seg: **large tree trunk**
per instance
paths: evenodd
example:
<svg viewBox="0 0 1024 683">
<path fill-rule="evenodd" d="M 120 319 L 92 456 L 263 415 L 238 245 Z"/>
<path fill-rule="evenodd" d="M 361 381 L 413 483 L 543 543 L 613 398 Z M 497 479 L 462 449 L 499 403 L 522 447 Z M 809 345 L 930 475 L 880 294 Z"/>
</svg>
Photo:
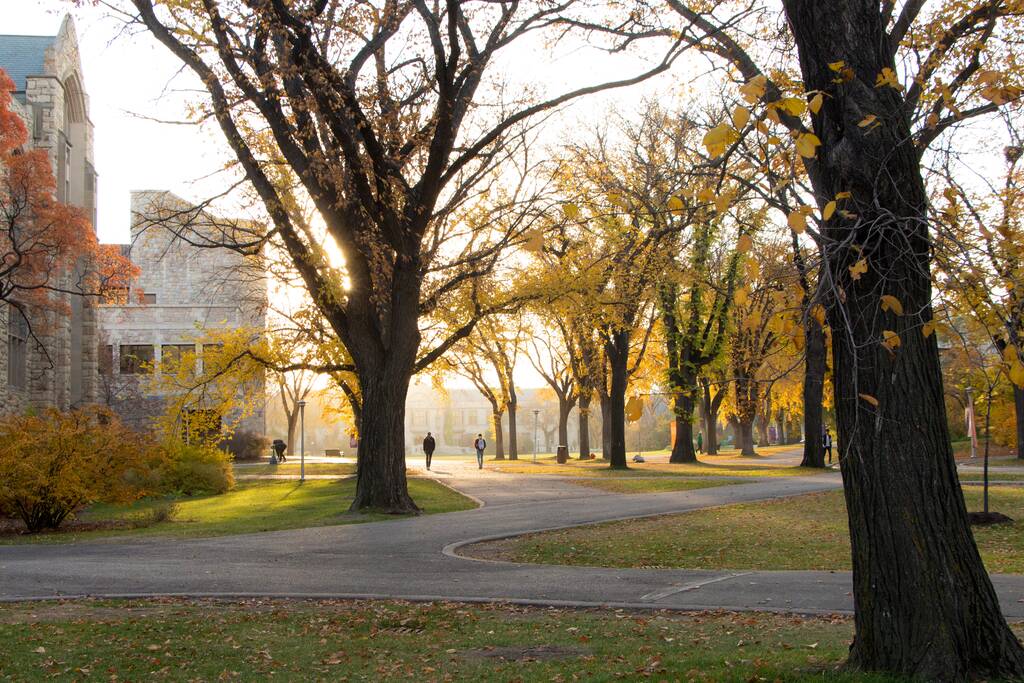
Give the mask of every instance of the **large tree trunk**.
<svg viewBox="0 0 1024 683">
<path fill-rule="evenodd" d="M 507 408 L 509 436 L 509 449 L 508 456 L 509 460 L 518 460 L 518 454 L 517 412 L 517 402 L 515 398 L 514 390 L 510 390 L 511 398 Z"/>
<path fill-rule="evenodd" d="M 590 396 L 585 393 L 579 397 L 579 420 L 578 422 L 579 454 L 580 459 L 587 459 L 590 455 L 590 450 L 589 415 L 591 400 Z"/>
<path fill-rule="evenodd" d="M 823 391 L 827 360 L 827 352 L 824 332 L 820 324 L 811 315 L 807 315 L 804 327 L 805 331 L 805 357 L 803 395 L 804 415 L 803 419 L 805 439 L 801 466 L 808 467 L 824 468 L 826 464 L 822 438 L 823 432 Z"/>
<path fill-rule="evenodd" d="M 738 372 L 734 380 L 736 396 L 736 435 L 742 456 L 755 456 L 756 452 L 754 447 L 753 424 L 757 413 L 758 399 L 758 387 L 756 382 L 748 375 Z"/>
<path fill-rule="evenodd" d="M 566 446 L 568 449 L 568 423 L 571 412 L 576 400 L 566 400 L 559 396 L 559 412 L 557 429 L 558 433 L 558 442 L 557 446 Z"/>
<path fill-rule="evenodd" d="M 702 379 L 701 383 L 703 391 L 703 409 L 705 433 L 705 453 L 708 455 L 718 455 L 718 436 L 717 432 L 718 422 L 718 414 L 719 408 L 724 397 L 722 391 L 719 391 L 714 398 L 711 397 L 710 390 L 710 381 Z"/>
<path fill-rule="evenodd" d="M 286 451 L 289 456 L 294 453 L 298 420 L 298 410 L 296 409 L 286 414 L 287 424 L 287 434 Z"/>
<path fill-rule="evenodd" d="M 1014 386 L 1015 419 L 1016 421 L 1016 447 L 1018 459 L 1024 459 L 1024 389 L 1015 385 Z"/>
<path fill-rule="evenodd" d="M 600 397 L 600 403 L 602 418 L 601 433 L 602 431 L 602 460 L 609 460 L 611 451 L 611 402 L 610 397 L 601 392 Z"/>
<path fill-rule="evenodd" d="M 504 441 L 502 418 L 502 412 L 492 412 L 492 420 L 494 428 L 495 438 L 495 460 L 505 460 Z"/>
<path fill-rule="evenodd" d="M 393 514 L 418 512 L 418 508 L 408 493 L 404 452 L 404 415 L 407 392 L 411 374 L 411 364 L 403 373 L 385 366 L 386 370 L 373 377 L 367 371 L 359 374 L 362 397 L 362 416 L 359 434 L 356 491 L 351 510 L 375 510 Z"/>
<path fill-rule="evenodd" d="M 670 457 L 670 463 L 692 463 L 697 462 L 697 458 L 693 443 L 693 421 L 694 403 L 693 396 L 681 393 L 674 396 L 675 438 Z"/>
<path fill-rule="evenodd" d="M 760 447 L 766 447 L 770 445 L 769 430 L 769 422 L 771 421 L 762 417 L 757 420 L 757 430 L 758 440 L 757 445 Z"/>
<path fill-rule="evenodd" d="M 754 440 L 754 430 L 753 419 L 743 420 L 744 421 L 736 420 L 737 445 L 741 450 L 741 455 L 746 456 L 752 456 L 756 455 Z"/>
<path fill-rule="evenodd" d="M 883 69 L 897 70 L 877 0 L 851 0 L 825 3 L 818 0 L 783 0 L 799 53 L 805 87 L 829 94 L 812 122 L 822 145 L 808 171 L 821 205 L 841 192 L 853 193 L 845 208 L 825 224 L 824 236 L 833 247 L 825 264 L 837 289 L 827 312 L 832 330 L 837 424 L 852 549 L 855 631 L 849 662 L 862 669 L 938 681 L 1024 677 L 1024 650 L 1007 625 L 972 536 L 950 446 L 936 337 L 921 334 L 921 325 L 932 317 L 927 198 L 901 92 L 874 82 Z M 880 295 L 898 297 L 906 314 L 880 313 Z M 848 81 L 835 85 L 836 72 L 827 66 L 838 61 L 852 69 Z M 884 330 L 897 333 L 902 344 L 891 351 L 881 345 Z M 868 111 L 884 124 L 870 128 L 857 125 Z M 863 259 L 868 269 L 854 280 L 849 268 Z"/>
<path fill-rule="evenodd" d="M 616 330 L 610 334 L 610 338 L 604 347 L 608 358 L 611 376 L 609 404 L 609 455 L 610 467 L 614 469 L 627 469 L 625 434 L 625 397 L 628 382 L 627 378 L 630 332 L 626 330 Z"/>
</svg>

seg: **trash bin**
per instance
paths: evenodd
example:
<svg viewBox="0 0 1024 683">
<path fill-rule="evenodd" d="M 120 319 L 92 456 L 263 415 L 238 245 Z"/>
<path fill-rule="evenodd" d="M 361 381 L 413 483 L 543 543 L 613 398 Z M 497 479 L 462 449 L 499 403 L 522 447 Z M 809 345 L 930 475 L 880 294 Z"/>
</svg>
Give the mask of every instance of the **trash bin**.
<svg viewBox="0 0 1024 683">
<path fill-rule="evenodd" d="M 556 453 L 556 462 L 560 464 L 566 463 L 568 459 L 568 447 L 565 445 L 558 445 Z"/>
</svg>

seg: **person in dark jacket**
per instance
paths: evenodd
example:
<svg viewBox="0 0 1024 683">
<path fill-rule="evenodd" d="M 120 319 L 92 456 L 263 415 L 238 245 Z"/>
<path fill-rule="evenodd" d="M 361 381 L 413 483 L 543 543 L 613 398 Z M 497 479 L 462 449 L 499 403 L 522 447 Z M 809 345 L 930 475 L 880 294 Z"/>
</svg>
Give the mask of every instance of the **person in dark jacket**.
<svg viewBox="0 0 1024 683">
<path fill-rule="evenodd" d="M 422 445 L 426 460 L 426 469 L 430 471 L 432 455 L 435 449 L 436 445 L 435 439 L 429 431 L 424 440 Z"/>
<path fill-rule="evenodd" d="M 478 468 L 482 470 L 483 463 L 484 451 L 486 447 L 486 442 L 481 433 L 478 435 L 474 442 L 474 448 L 476 449 L 476 453 L 478 464 Z"/>
<path fill-rule="evenodd" d="M 275 439 L 272 443 L 273 449 L 277 457 L 279 462 L 286 462 L 285 452 L 287 447 L 286 443 L 280 439 Z"/>
</svg>

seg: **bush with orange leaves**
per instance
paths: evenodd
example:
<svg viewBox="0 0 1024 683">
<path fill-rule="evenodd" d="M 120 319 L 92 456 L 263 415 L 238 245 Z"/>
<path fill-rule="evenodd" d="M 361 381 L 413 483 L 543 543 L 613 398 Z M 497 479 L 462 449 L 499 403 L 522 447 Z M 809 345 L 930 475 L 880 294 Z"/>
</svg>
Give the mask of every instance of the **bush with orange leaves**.
<svg viewBox="0 0 1024 683">
<path fill-rule="evenodd" d="M 124 426 L 111 411 L 100 406 L 66 412 L 48 409 L 38 413 L 8 416 L 0 419 L 0 512 L 21 518 L 30 533 L 57 528 L 75 511 L 95 502 L 127 504 L 159 489 L 160 470 L 166 458 L 165 451 Z"/>
</svg>

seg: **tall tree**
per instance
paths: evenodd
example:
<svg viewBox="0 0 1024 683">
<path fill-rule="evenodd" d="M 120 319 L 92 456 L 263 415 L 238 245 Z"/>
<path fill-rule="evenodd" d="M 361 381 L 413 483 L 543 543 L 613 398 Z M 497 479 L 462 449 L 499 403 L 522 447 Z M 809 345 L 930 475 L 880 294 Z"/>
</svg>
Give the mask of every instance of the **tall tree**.
<svg viewBox="0 0 1024 683">
<path fill-rule="evenodd" d="M 1004 356 L 1006 373 L 1012 381 L 1016 424 L 1016 450 L 1018 459 L 1024 459 L 1024 317 L 1024 167 L 1020 160 L 1024 151 L 1024 139 L 1017 123 L 1009 114 L 1005 119 L 1009 142 L 1003 150 L 1004 164 L 998 179 L 984 179 L 979 190 L 971 190 L 969 184 L 958 179 L 955 154 L 948 154 L 936 175 L 943 188 L 944 199 L 937 202 L 940 231 L 937 252 L 943 274 L 940 284 L 946 299 L 973 313 L 983 327 L 990 330 L 990 340 Z"/>
<path fill-rule="evenodd" d="M 972 538 L 950 448 L 937 346 L 932 328 L 928 199 L 920 167 L 921 154 L 949 127 L 1017 98 L 1014 47 L 1020 28 L 1020 7 L 1000 0 L 941 3 L 925 11 L 925 2 L 783 0 L 785 19 L 799 59 L 803 92 L 788 100 L 785 83 L 771 77 L 741 45 L 739 34 L 681 1 L 668 0 L 674 11 L 700 32 L 718 26 L 706 49 L 728 61 L 741 74 L 750 103 L 795 136 L 824 221 L 825 275 L 829 289 L 827 318 L 832 331 L 837 424 L 852 546 L 856 632 L 849 656 L 853 666 L 934 680 L 1024 676 L 1024 649 L 1009 629 Z M 721 155 L 742 132 L 724 124 L 708 140 Z M 997 76 L 988 84 L 981 65 L 987 61 Z"/>
<path fill-rule="evenodd" d="M 139 21 L 197 77 L 209 98 L 204 104 L 219 126 L 246 179 L 270 218 L 267 237 L 279 240 L 297 268 L 311 297 L 350 354 L 362 403 L 356 491 L 352 509 L 375 508 L 398 514 L 418 510 L 407 490 L 404 454 L 404 406 L 411 375 L 429 365 L 469 332 L 488 308 L 481 306 L 429 349 L 421 349 L 420 319 L 437 310 L 453 292 L 495 269 L 505 248 L 516 239 L 517 231 L 480 225 L 467 236 L 454 214 L 495 180 L 492 171 L 515 155 L 523 137 L 515 135 L 537 114 L 597 91 L 634 84 L 669 67 L 683 41 L 677 41 L 654 66 L 632 78 L 581 87 L 542 101 L 506 100 L 492 75 L 501 55 L 546 28 L 573 4 L 449 2 L 431 5 L 417 0 L 390 0 L 377 7 L 312 0 L 253 2 L 240 0 L 158 3 L 151 0 L 131 0 Z M 314 204 L 331 240 L 345 257 L 342 275 L 330 267 L 323 246 L 294 218 L 294 196 L 307 197 Z"/>
</svg>

